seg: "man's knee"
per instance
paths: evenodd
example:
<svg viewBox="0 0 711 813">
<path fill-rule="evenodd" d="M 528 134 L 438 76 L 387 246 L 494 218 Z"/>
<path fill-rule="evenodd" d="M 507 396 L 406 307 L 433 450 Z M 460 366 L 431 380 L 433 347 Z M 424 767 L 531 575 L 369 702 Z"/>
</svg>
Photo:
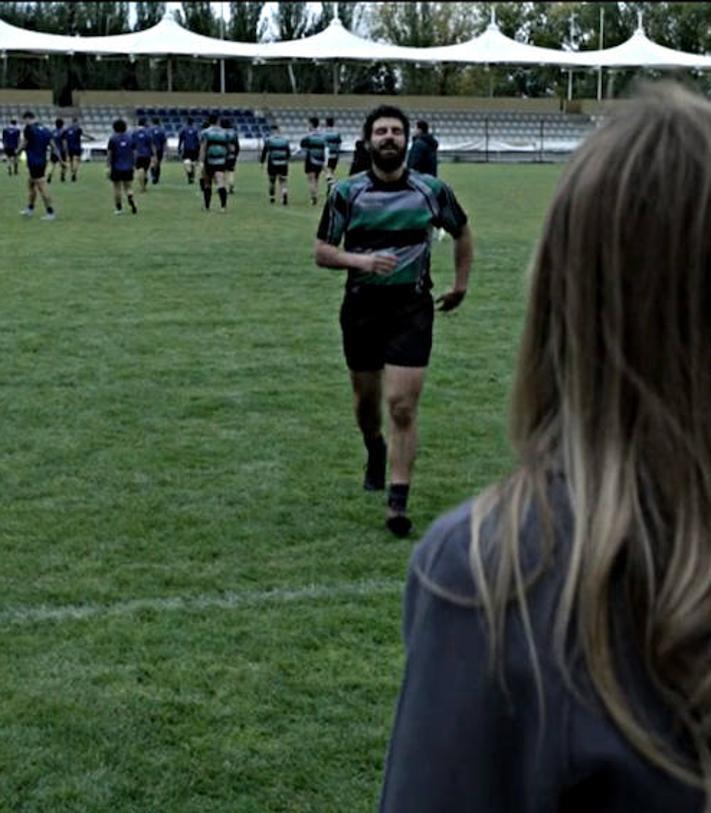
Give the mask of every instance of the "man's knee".
<svg viewBox="0 0 711 813">
<path fill-rule="evenodd" d="M 415 420 L 416 412 L 416 400 L 409 397 L 400 395 L 393 395 L 388 400 L 388 406 L 390 418 L 395 426 L 402 430 L 407 430 L 412 426 Z"/>
</svg>

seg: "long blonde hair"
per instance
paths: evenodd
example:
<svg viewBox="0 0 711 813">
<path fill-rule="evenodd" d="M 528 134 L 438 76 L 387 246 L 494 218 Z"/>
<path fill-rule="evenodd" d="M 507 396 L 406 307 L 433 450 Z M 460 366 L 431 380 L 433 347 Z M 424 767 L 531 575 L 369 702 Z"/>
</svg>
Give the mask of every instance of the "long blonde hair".
<svg viewBox="0 0 711 813">
<path fill-rule="evenodd" d="M 505 482 L 489 490 L 475 505 L 472 521 L 471 563 L 491 635 L 492 653 L 500 652 L 508 603 L 515 596 L 526 625 L 534 668 L 538 668 L 527 606 L 529 579 L 521 562 L 519 537 L 526 512 L 534 505 L 545 522 L 541 567 L 554 548 L 549 480 L 554 473 L 563 473 L 574 522 L 555 625 L 555 650 L 566 671 L 566 641 L 576 639 L 596 691 L 627 740 L 650 761 L 684 782 L 702 787 L 711 801 L 711 346 L 711 104 L 677 85 L 662 84 L 647 89 L 595 132 L 571 160 L 557 189 L 531 269 L 531 289 L 512 399 L 510 433 L 520 466 Z M 612 594 L 621 584 L 626 610 L 650 680 L 685 731 L 694 753 L 686 757 L 651 733 L 636 715 L 621 683 L 614 642 L 621 619 Z M 498 517 L 497 556 L 492 568 L 482 524 Z"/>
</svg>

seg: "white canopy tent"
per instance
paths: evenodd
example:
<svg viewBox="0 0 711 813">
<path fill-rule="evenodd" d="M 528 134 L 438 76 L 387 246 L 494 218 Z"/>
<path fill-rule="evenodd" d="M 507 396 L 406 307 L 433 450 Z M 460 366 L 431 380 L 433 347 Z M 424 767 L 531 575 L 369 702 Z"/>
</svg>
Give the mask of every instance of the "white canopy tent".
<svg viewBox="0 0 711 813">
<path fill-rule="evenodd" d="M 171 55 L 223 60 L 222 87 L 224 92 L 224 59 L 246 59 L 255 62 L 274 60 L 334 61 L 334 89 L 337 89 L 337 63 L 346 60 L 430 63 L 452 62 L 463 64 L 502 65 L 555 65 L 570 71 L 574 68 L 592 68 L 655 67 L 661 69 L 688 68 L 711 68 L 711 56 L 681 52 L 657 44 L 646 38 L 641 23 L 628 41 L 612 48 L 580 52 L 543 48 L 519 42 L 502 34 L 494 18 L 482 34 L 466 42 L 453 45 L 428 48 L 406 47 L 368 40 L 349 32 L 337 17 L 322 32 L 298 40 L 261 43 L 236 42 L 200 35 L 183 28 L 168 11 L 159 23 L 143 31 L 109 36 L 74 37 L 26 30 L 0 20 L 0 55 L 4 60 L 11 53 L 48 54 L 52 53 L 168 57 L 168 83 L 171 90 Z"/>
<path fill-rule="evenodd" d="M 560 65 L 565 66 L 577 64 L 574 60 L 574 52 L 545 48 L 519 42 L 503 34 L 493 18 L 484 32 L 468 41 L 454 45 L 408 50 L 421 52 L 418 61 L 467 63 L 474 64 Z"/>
<path fill-rule="evenodd" d="M 168 13 L 155 25 L 145 30 L 132 33 L 104 36 L 75 37 L 42 33 L 19 28 L 0 20 L 0 52 L 49 53 L 81 53 L 109 55 L 185 56 L 211 58 L 228 58 L 232 57 L 253 58 L 258 56 L 259 45 L 255 43 L 244 43 L 208 37 L 192 32 L 178 24 L 173 15 Z"/>
<path fill-rule="evenodd" d="M 619 45 L 606 49 L 574 52 L 570 52 L 574 64 L 583 67 L 596 67 L 619 68 L 648 67 L 662 69 L 691 68 L 711 69 L 711 56 L 702 55 L 675 50 L 655 43 L 646 36 L 640 21 L 638 27 L 629 39 Z"/>
</svg>

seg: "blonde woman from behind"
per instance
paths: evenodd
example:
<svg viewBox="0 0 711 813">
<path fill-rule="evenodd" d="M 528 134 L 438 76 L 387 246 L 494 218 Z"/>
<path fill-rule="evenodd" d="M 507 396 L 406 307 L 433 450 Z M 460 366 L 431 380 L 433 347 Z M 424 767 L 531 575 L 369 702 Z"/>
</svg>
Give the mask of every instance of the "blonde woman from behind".
<svg viewBox="0 0 711 813">
<path fill-rule="evenodd" d="M 646 90 L 593 134 L 570 161 L 554 197 L 531 271 L 531 287 L 512 400 L 511 437 L 519 465 L 504 481 L 435 523 L 413 554 L 405 598 L 406 667 L 388 755 L 380 808 L 383 813 L 519 813 L 699 813 L 711 811 L 711 250 L 711 104 L 676 85 L 660 85 Z"/>
</svg>

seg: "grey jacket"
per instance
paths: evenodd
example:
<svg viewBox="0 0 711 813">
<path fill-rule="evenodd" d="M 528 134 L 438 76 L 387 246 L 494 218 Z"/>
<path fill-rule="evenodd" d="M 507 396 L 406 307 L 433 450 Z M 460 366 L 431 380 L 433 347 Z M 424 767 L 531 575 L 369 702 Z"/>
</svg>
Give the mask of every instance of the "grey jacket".
<svg viewBox="0 0 711 813">
<path fill-rule="evenodd" d="M 552 621 L 563 578 L 566 542 L 572 533 L 572 522 L 563 498 L 557 499 L 556 553 L 553 564 L 528 592 L 533 633 L 540 658 L 545 700 L 545 725 L 539 726 L 539 706 L 523 625 L 515 602 L 508 615 L 504 653 L 504 686 L 488 665 L 488 638 L 482 612 L 473 601 L 476 595 L 468 558 L 471 504 L 467 504 L 437 520 L 412 556 L 405 596 L 404 627 L 407 661 L 388 754 L 380 807 L 383 813 L 701 813 L 703 797 L 656 768 L 632 748 L 597 699 L 579 659 L 573 662 L 573 678 L 582 698 L 567 688 L 552 653 Z M 628 688 L 636 707 L 643 710 L 649 724 L 670 743 L 673 720 L 650 686 L 624 630 L 617 639 L 622 654 L 622 686 Z M 526 569 L 536 561 L 540 532 L 532 511 L 522 530 L 522 559 Z"/>
</svg>

